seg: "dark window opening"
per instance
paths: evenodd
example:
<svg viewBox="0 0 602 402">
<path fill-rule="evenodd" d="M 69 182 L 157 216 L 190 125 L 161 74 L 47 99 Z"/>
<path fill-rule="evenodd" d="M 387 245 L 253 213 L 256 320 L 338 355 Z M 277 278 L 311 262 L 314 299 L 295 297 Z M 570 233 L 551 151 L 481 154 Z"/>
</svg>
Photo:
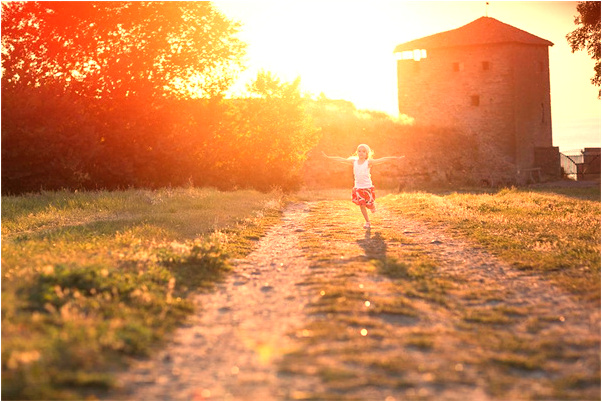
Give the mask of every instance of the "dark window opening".
<svg viewBox="0 0 602 402">
<path fill-rule="evenodd" d="M 482 64 L 482 70 L 486 71 L 490 69 L 490 63 L 487 61 L 483 61 Z"/>
<path fill-rule="evenodd" d="M 545 123 L 545 110 L 544 105 L 545 104 L 541 103 L 541 122 L 544 123 Z"/>
<path fill-rule="evenodd" d="M 480 96 L 478 95 L 472 95 L 471 98 L 471 105 L 474 106 L 479 106 L 480 104 Z"/>
<path fill-rule="evenodd" d="M 456 62 L 454 62 L 452 68 L 454 72 L 456 72 L 460 71 L 460 63 Z"/>
</svg>

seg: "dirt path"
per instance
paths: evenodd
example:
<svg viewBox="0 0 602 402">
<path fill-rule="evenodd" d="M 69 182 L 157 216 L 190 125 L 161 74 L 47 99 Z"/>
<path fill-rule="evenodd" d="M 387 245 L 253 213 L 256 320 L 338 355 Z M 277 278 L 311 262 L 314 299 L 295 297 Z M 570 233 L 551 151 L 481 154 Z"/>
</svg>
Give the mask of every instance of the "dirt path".
<svg viewBox="0 0 602 402">
<path fill-rule="evenodd" d="M 590 398 L 600 394 L 600 309 L 585 306 L 538 276 L 515 270 L 484 251 L 428 225 L 406 219 L 380 208 L 371 231 L 362 230 L 357 210 L 329 200 L 321 203 L 299 203 L 288 206 L 281 223 L 260 240 L 256 251 L 236 264 L 235 272 L 211 294 L 198 295 L 199 313 L 174 334 L 173 341 L 153 359 L 139 361 L 119 379 L 120 389 L 108 399 L 145 400 L 184 400 L 401 399 L 452 400 Z M 438 264 L 438 275 L 417 282 L 416 288 L 408 288 L 404 282 L 375 273 L 373 261 L 411 256 L 425 256 Z M 325 288 L 339 282 L 343 293 L 329 305 Z M 401 300 L 417 314 L 390 307 Z M 422 291 L 420 287 L 439 286 L 442 293 Z M 314 335 L 323 330 L 324 336 Z"/>
<path fill-rule="evenodd" d="M 256 250 L 245 259 L 234 261 L 235 271 L 214 293 L 197 296 L 199 314 L 191 318 L 187 325 L 176 332 L 172 343 L 154 359 L 137 362 L 133 369 L 119 379 L 123 390 L 110 398 L 136 400 L 259 400 L 290 399 L 289 390 L 294 388 L 294 378 L 284 381 L 278 378 L 277 368 L 279 358 L 294 347 L 296 335 L 287 333 L 304 320 L 304 307 L 309 299 L 301 281 L 309 272 L 309 263 L 298 246 L 303 221 L 309 210 L 305 204 L 295 204 L 288 207 L 279 226 L 274 228 L 260 241 Z"/>
</svg>

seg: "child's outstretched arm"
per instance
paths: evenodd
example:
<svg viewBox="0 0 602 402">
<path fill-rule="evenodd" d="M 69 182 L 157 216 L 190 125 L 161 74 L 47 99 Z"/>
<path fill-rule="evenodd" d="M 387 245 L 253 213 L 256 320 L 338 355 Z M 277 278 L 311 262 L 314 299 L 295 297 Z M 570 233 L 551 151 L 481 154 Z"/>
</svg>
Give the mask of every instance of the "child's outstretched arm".
<svg viewBox="0 0 602 402">
<path fill-rule="evenodd" d="M 368 161 L 371 161 L 371 165 L 378 165 L 384 163 L 388 161 L 398 159 L 402 159 L 406 157 L 404 156 L 392 156 L 388 157 L 384 157 L 375 159 L 371 159 Z"/>
<path fill-rule="evenodd" d="M 327 158 L 341 163 L 348 164 L 353 164 L 353 160 L 341 157 L 335 156 L 329 156 L 322 152 L 322 155 Z"/>
</svg>

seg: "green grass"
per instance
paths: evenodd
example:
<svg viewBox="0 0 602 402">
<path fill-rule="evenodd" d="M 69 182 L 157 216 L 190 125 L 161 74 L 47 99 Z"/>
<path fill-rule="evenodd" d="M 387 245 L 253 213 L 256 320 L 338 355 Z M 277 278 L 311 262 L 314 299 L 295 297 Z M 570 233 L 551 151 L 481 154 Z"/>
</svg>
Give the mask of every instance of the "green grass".
<svg viewBox="0 0 602 402">
<path fill-rule="evenodd" d="M 124 357 L 145 355 L 194 310 L 188 298 L 189 293 L 208 290 L 230 270 L 228 257 L 240 257 L 248 253 L 267 227 L 279 218 L 282 200 L 279 193 L 264 194 L 252 191 L 220 192 L 215 190 L 190 188 L 150 191 L 136 190 L 116 192 L 53 192 L 17 197 L 2 197 L 2 399 L 80 399 L 85 395 L 111 387 L 113 380 L 109 372 L 123 364 Z"/>
<path fill-rule="evenodd" d="M 507 262 L 520 269 L 536 271 L 549 277 L 562 287 L 585 299 L 594 301 L 600 299 L 600 189 L 541 189 L 536 191 L 512 188 L 493 193 L 455 193 L 441 195 L 421 192 L 392 195 L 382 198 L 380 202 L 399 214 L 436 223 L 477 242 Z"/>
</svg>

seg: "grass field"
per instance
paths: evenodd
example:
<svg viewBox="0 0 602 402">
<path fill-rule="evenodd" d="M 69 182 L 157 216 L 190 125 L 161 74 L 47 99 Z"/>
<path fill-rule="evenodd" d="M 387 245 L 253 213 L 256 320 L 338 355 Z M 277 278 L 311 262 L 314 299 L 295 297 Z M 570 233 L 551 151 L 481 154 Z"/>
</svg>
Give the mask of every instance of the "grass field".
<svg viewBox="0 0 602 402">
<path fill-rule="evenodd" d="M 537 271 L 553 279 L 556 283 L 580 297 L 589 300 L 600 300 L 600 216 L 600 188 L 553 189 L 530 191 L 512 188 L 493 193 L 453 193 L 444 195 L 427 193 L 404 193 L 385 197 L 381 202 L 397 213 L 445 226 L 461 235 L 474 240 L 504 260 L 520 269 Z"/>
<path fill-rule="evenodd" d="M 519 269 L 533 270 L 546 275 L 579 297 L 594 301 L 600 299 L 601 192 L 599 187 L 576 188 L 564 187 L 542 187 L 534 189 L 503 189 L 499 191 L 417 192 L 396 193 L 388 191 L 379 191 L 377 203 L 386 206 L 398 214 L 429 222 L 477 242 L 488 250 Z M 301 200 L 326 200 L 349 199 L 349 190 L 326 190 L 322 191 L 307 191 L 296 195 Z"/>
<path fill-rule="evenodd" d="M 206 290 L 230 269 L 227 257 L 238 257 L 247 254 L 266 227 L 274 223 L 280 214 L 282 198 L 279 193 L 263 194 L 251 190 L 226 193 L 205 189 L 168 189 L 157 191 L 138 191 L 82 193 L 57 192 L 19 197 L 2 197 L 2 399 L 79 399 L 83 394 L 74 391 L 105 389 L 111 386 L 110 370 L 122 364 L 126 356 L 145 355 L 193 310 L 187 294 Z"/>
<path fill-rule="evenodd" d="M 231 269 L 227 259 L 246 255 L 269 226 L 277 222 L 286 199 L 279 192 L 264 194 L 252 191 L 220 192 L 214 189 L 189 189 L 140 190 L 80 193 L 56 192 L 16 197 L 2 197 L 2 399 L 78 399 L 97 390 L 110 388 L 113 380 L 109 372 L 123 366 L 127 357 L 149 354 L 194 308 L 188 296 L 192 293 L 207 291 Z M 379 202 L 395 213 L 429 222 L 476 241 L 500 258 L 521 269 L 539 272 L 586 301 L 600 303 L 600 189 L 589 189 L 540 189 L 533 191 L 510 189 L 490 193 L 474 192 L 440 194 L 421 192 L 390 194 L 382 197 Z M 286 198 L 300 200 L 326 200 L 349 199 L 348 191 L 303 192 Z M 429 273 L 429 261 L 421 260 L 414 263 L 416 280 Z M 429 338 L 417 335 L 411 342 L 429 348 Z M 389 309 L 408 309 L 407 300 L 400 300 Z M 381 274 L 392 276 L 396 267 L 381 267 Z M 311 219 L 308 224 L 318 224 L 325 216 Z"/>
<path fill-rule="evenodd" d="M 298 397 L 311 400 L 379 400 L 389 394 L 392 400 L 592 400 L 599 397 L 600 371 L 599 346 L 600 272 L 600 192 L 598 188 L 572 190 L 550 189 L 509 189 L 493 192 L 436 193 L 422 192 L 388 194 L 377 200 L 381 212 L 374 214 L 372 233 L 360 231 L 362 220 L 357 207 L 347 200 L 348 191 L 334 192 L 300 194 L 301 199 L 317 200 L 307 220 L 302 245 L 315 273 L 307 282 L 316 297 L 307 309 L 312 319 L 302 328 L 307 335 L 301 345 L 285 359 L 282 369 L 285 373 L 318 376 L 323 386 Z M 451 237 L 463 239 L 467 248 L 484 249 L 529 277 L 541 279 L 541 289 L 546 289 L 546 296 L 512 290 L 515 279 L 482 281 L 478 262 L 473 270 L 455 269 L 435 251 L 441 247 L 415 241 L 415 228 L 396 223 L 396 216 L 401 221 L 420 221 L 436 233 L 445 232 Z M 547 303 L 565 292 L 573 293 L 584 315 L 566 319 Z M 592 323 L 591 332 L 579 335 L 575 323 L 588 323 L 588 316 Z M 457 254 L 471 253 L 459 248 L 452 251 Z M 549 287 L 550 281 L 562 290 L 556 291 Z"/>
</svg>

